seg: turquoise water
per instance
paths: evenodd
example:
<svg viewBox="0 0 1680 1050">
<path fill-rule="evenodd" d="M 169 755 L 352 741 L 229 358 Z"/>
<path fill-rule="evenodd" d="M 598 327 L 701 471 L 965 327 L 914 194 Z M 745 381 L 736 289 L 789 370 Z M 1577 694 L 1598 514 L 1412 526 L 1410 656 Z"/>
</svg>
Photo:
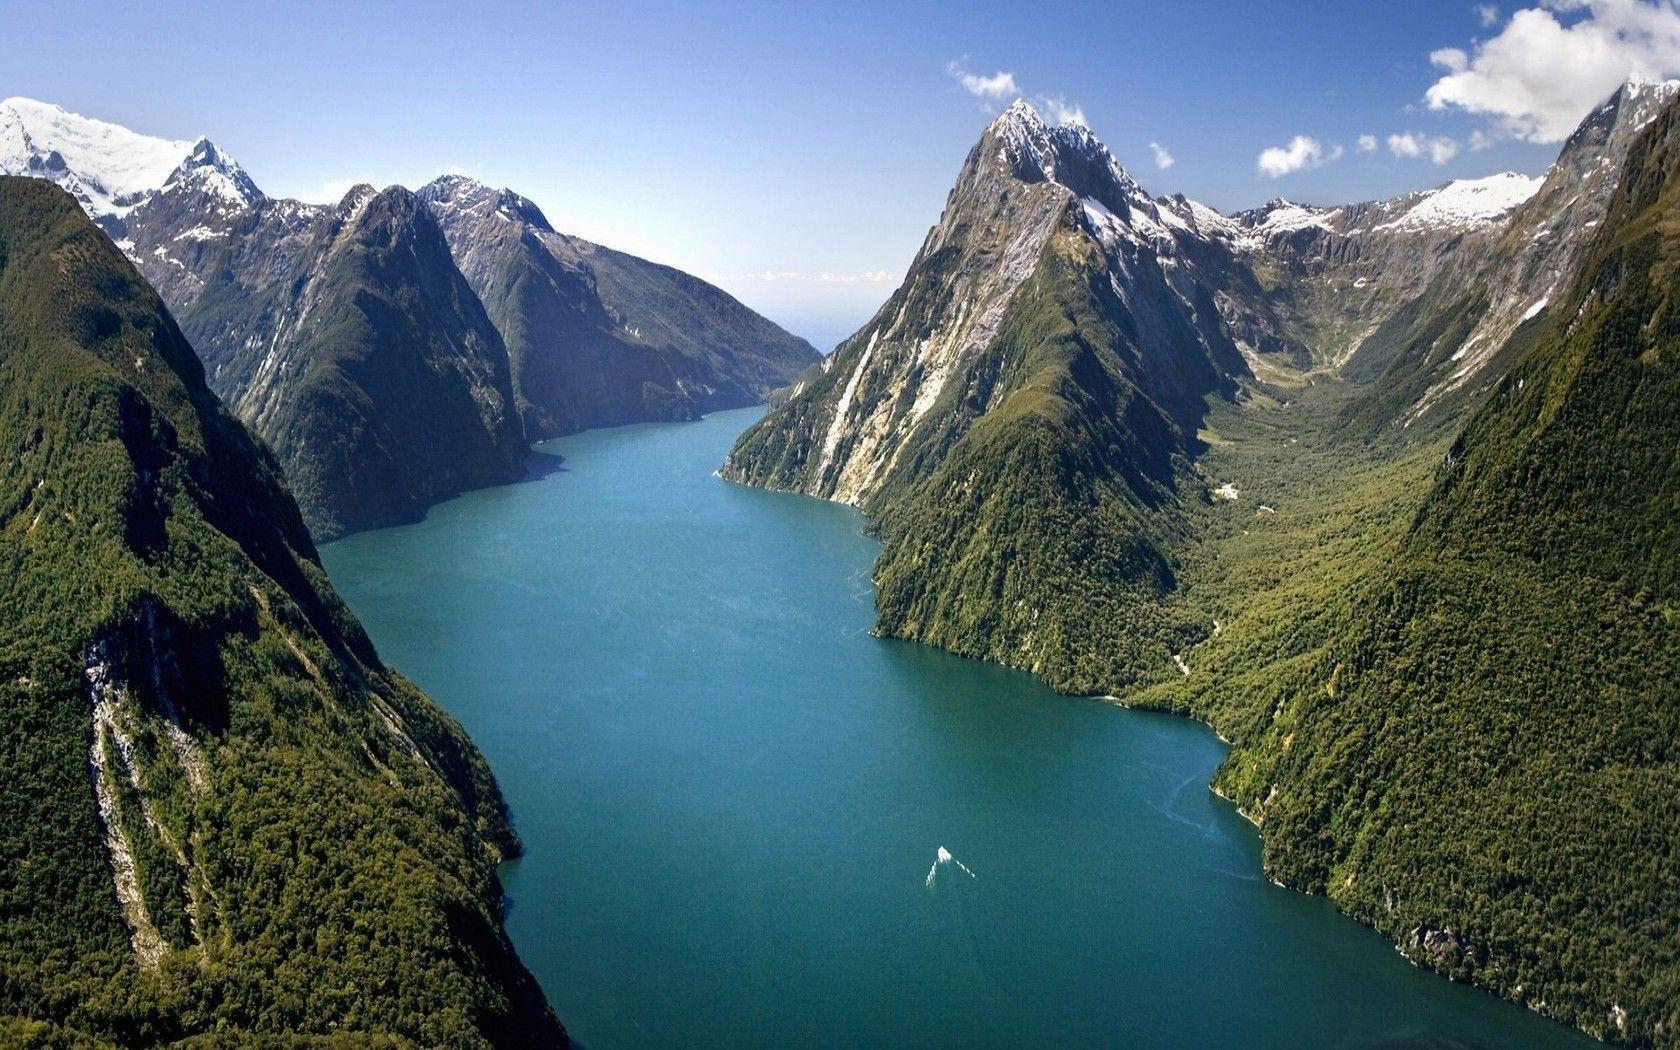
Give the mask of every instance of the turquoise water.
<svg viewBox="0 0 1680 1050">
<path fill-rule="evenodd" d="M 1495 998 L 1412 968 L 1383 939 L 1313 899 L 1272 886 L 1260 874 L 1257 832 L 1206 788 L 1224 746 L 1192 721 L 1057 696 L 1026 675 L 871 636 L 873 544 L 855 511 L 809 499 L 731 486 L 712 475 L 735 435 L 757 417 L 753 409 L 686 423 L 591 432 L 549 444 L 542 478 L 453 500 L 416 525 L 355 536 L 324 549 L 330 573 L 389 661 L 415 679 L 463 722 L 495 767 L 529 852 L 505 869 L 511 937 L 582 1047 L 855 1045 L 884 1046 L 1114 1045 L 1144 1047 L 1577 1047 L 1597 1044 Z M 941 846 L 953 857 L 927 878 Z"/>
</svg>

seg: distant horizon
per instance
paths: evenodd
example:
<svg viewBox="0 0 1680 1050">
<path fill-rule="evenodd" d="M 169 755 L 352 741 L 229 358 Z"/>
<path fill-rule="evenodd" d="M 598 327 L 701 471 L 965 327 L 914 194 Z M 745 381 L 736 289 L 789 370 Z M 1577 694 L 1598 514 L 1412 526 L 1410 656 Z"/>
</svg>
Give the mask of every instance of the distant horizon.
<svg viewBox="0 0 1680 1050">
<path fill-rule="evenodd" d="M 1507 170 L 1535 176 L 1551 165 L 1566 131 L 1625 78 L 1680 75 L 1680 16 L 1671 0 L 1534 0 L 1522 6 L 1441 0 L 1378 13 L 1348 1 L 1313 10 L 1221 0 L 1190 10 L 1082 3 L 1051 24 L 998 2 L 914 14 L 868 5 L 765 12 L 714 2 L 619 11 L 503 3 L 475 12 L 429 3 L 399 16 L 372 6 L 329 12 L 278 2 L 232 11 L 194 3 L 156 12 L 22 0 L 0 14 L 8 38 L 25 41 L 1 89 L 152 135 L 208 137 L 240 161 L 269 195 L 333 201 L 356 182 L 417 186 L 453 170 L 533 199 L 558 229 L 707 278 L 824 352 L 862 325 L 894 289 L 939 213 L 961 161 L 988 121 L 1014 98 L 1027 98 L 1050 118 L 1085 121 L 1153 195 L 1181 193 L 1229 214 L 1277 197 L 1320 206 L 1371 200 Z"/>
</svg>

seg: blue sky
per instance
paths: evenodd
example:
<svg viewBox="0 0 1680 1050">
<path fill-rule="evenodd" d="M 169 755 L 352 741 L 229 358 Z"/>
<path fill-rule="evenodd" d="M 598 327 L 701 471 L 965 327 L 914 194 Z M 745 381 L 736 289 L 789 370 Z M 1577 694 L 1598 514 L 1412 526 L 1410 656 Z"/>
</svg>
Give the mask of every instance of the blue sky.
<svg viewBox="0 0 1680 1050">
<path fill-rule="evenodd" d="M 320 199 L 359 181 L 415 185 L 453 169 L 532 196 L 557 227 L 705 275 L 825 348 L 862 322 L 893 288 L 939 211 L 959 163 L 1009 89 L 1075 107 L 1151 192 L 1183 192 L 1227 211 L 1278 196 L 1321 203 L 1366 199 L 1508 168 L 1537 174 L 1556 156 L 1558 131 L 1626 72 L 1680 73 L 1680 20 L 1666 0 L 1538 0 L 1492 7 L 1465 2 L 1383 3 L 1142 2 L 770 5 L 720 3 L 343 5 L 237 4 L 101 5 L 7 0 L 0 12 L 7 55 L 0 95 L 26 95 L 171 138 L 207 134 L 239 159 L 268 193 Z M 1153 142 L 1171 154 L 1171 167 L 1158 168 Z"/>
</svg>

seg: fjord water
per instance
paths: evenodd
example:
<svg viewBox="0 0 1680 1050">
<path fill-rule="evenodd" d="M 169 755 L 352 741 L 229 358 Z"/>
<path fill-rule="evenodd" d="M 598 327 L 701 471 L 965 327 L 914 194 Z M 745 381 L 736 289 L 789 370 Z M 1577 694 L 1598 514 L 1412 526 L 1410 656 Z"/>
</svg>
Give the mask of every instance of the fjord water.
<svg viewBox="0 0 1680 1050">
<path fill-rule="evenodd" d="M 1031 1045 L 1170 1047 L 1582 1047 L 1592 1042 L 1501 1000 L 1410 967 L 1382 937 L 1336 914 L 1326 901 L 1277 888 L 1262 877 L 1257 832 L 1206 787 L 1225 748 L 1197 722 L 1057 696 L 1024 674 L 870 636 L 874 545 L 854 510 L 806 498 L 742 488 L 712 476 L 734 437 L 758 416 L 747 409 L 683 423 L 590 432 L 543 446 L 541 477 L 439 505 L 423 523 L 350 537 L 323 550 L 332 577 L 389 661 L 420 683 L 465 725 L 499 774 L 528 854 L 505 868 L 511 937 L 580 1046 Z"/>
</svg>

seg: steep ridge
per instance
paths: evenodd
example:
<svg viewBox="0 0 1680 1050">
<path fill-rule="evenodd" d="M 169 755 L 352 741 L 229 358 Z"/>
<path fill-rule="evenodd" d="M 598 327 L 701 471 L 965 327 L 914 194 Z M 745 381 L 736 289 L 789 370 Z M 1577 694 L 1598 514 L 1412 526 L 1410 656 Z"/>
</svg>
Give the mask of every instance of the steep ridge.
<svg viewBox="0 0 1680 1050">
<path fill-rule="evenodd" d="M 1455 181 L 1437 188 L 1384 200 L 1330 208 L 1298 205 L 1281 199 L 1232 217 L 1242 232 L 1235 246 L 1255 272 L 1254 288 L 1233 287 L 1225 300 L 1227 318 L 1257 352 L 1285 350 L 1284 363 L 1297 370 L 1334 371 L 1344 364 L 1398 308 L 1419 296 L 1458 259 L 1477 257 L 1496 237 L 1512 210 L 1535 193 L 1541 180 L 1505 172 L 1484 179 Z M 1261 363 L 1250 354 L 1257 375 L 1270 378 Z"/>
<path fill-rule="evenodd" d="M 1377 380 L 1372 393 L 1352 412 L 1352 419 L 1369 432 L 1380 430 L 1397 418 L 1405 425 L 1450 426 L 1494 384 L 1527 345 L 1549 303 L 1566 288 L 1605 217 L 1631 143 L 1680 90 L 1680 82 L 1649 83 L 1629 82 L 1586 118 L 1562 148 L 1558 159 L 1532 194 L 1474 246 L 1464 246 L 1360 345 L 1344 373 L 1354 380 Z"/>
<path fill-rule="evenodd" d="M 194 150 L 198 143 L 145 136 L 120 126 L 70 113 L 59 107 L 16 96 L 0 103 L 0 173 L 46 178 L 70 192 L 95 219 L 103 224 L 121 221 L 133 207 L 147 199 Z"/>
<path fill-rule="evenodd" d="M 315 1035 L 363 1045 L 383 1038 L 425 1045 L 555 1045 L 565 1038 L 502 931 L 494 864 L 519 848 L 493 777 L 460 728 L 419 690 L 382 665 L 361 628 L 332 591 L 275 461 L 210 393 L 199 361 L 155 293 L 67 193 L 38 179 L 0 177 L 0 560 L 0 839 L 0 1014 L 40 1021 L 8 1023 L 0 1030 L 149 1045 L 200 1035 L 221 1043 Z"/>
<path fill-rule="evenodd" d="M 451 175 L 439 178 L 418 191 L 437 216 L 459 265 L 507 341 L 515 392 L 529 435 L 536 440 L 590 427 L 653 420 L 688 420 L 710 411 L 759 403 L 817 360 L 815 349 L 756 314 L 719 289 L 687 274 L 557 232 L 533 203 L 507 190 L 495 190 L 467 177 Z"/>
</svg>

